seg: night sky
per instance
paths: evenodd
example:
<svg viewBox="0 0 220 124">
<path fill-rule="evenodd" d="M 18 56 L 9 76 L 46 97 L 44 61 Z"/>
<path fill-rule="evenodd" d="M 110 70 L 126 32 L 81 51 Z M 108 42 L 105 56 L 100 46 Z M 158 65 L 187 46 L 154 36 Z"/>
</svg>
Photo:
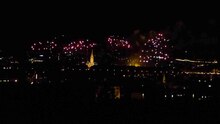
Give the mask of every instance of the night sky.
<svg viewBox="0 0 220 124">
<path fill-rule="evenodd" d="M 176 22 L 181 21 L 194 28 L 198 28 L 197 30 L 203 29 L 203 24 L 207 23 L 210 20 L 215 20 L 218 18 L 217 7 L 211 5 L 205 4 L 202 6 L 198 5 L 184 4 L 180 3 L 172 4 L 157 5 L 157 3 L 150 3 L 147 5 L 144 3 L 132 3 L 128 4 L 113 2 L 100 3 L 100 5 L 93 3 L 91 4 L 86 2 L 81 4 L 60 5 L 60 3 L 46 5 L 41 3 L 36 4 L 36 3 L 19 6 L 15 4 L 13 5 L 8 5 L 9 7 L 1 11 L 1 30 L 2 34 L 0 48 L 8 52 L 17 53 L 22 53 L 27 45 L 30 41 L 50 38 L 53 36 L 63 34 L 68 34 L 76 38 L 79 37 L 89 37 L 99 40 L 103 37 L 113 34 L 128 35 L 132 33 L 135 29 L 150 30 L 164 29 L 175 24 Z M 9 10 L 13 8 L 13 11 Z"/>
</svg>

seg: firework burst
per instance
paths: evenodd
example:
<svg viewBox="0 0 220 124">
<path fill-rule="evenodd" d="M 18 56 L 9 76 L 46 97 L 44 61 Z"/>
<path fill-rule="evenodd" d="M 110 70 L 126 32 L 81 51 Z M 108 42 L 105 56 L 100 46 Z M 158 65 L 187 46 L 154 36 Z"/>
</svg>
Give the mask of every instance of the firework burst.
<svg viewBox="0 0 220 124">
<path fill-rule="evenodd" d="M 70 43 L 63 47 L 64 53 L 67 54 L 72 54 L 81 52 L 81 53 L 89 50 L 95 47 L 96 45 L 96 44 L 88 40 L 81 40 L 77 41 L 74 41 Z"/>
<path fill-rule="evenodd" d="M 156 64 L 158 64 L 159 61 L 163 60 L 167 60 L 169 58 L 168 51 L 168 45 L 167 45 L 169 41 L 169 39 L 166 39 L 164 35 L 165 34 L 159 33 L 155 34 L 154 34 L 150 36 L 144 44 L 144 46 L 141 50 L 141 55 L 139 57 L 141 63 L 147 63 L 152 62 Z"/>
</svg>

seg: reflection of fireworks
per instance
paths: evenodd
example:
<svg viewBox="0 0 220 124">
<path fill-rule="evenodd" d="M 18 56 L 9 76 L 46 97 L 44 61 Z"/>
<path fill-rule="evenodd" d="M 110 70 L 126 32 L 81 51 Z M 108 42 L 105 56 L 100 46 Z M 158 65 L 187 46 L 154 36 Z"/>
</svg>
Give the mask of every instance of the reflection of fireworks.
<svg viewBox="0 0 220 124">
<path fill-rule="evenodd" d="M 33 51 L 50 51 L 56 48 L 57 46 L 57 44 L 53 41 L 49 41 L 45 42 L 37 42 L 32 45 L 31 48 Z"/>
<path fill-rule="evenodd" d="M 87 51 L 92 48 L 95 48 L 93 47 L 97 44 L 90 42 L 89 40 L 83 41 L 85 40 L 80 40 L 78 41 L 69 43 L 69 44 L 63 47 L 64 53 L 66 54 L 70 54 L 78 52 Z"/>
<path fill-rule="evenodd" d="M 145 44 L 144 42 L 144 49 L 141 50 L 141 54 L 142 53 L 139 57 L 140 58 L 140 62 L 145 63 L 147 63 L 151 61 L 156 61 L 156 63 L 160 60 L 167 60 L 169 57 L 167 53 L 168 48 L 167 43 L 169 40 L 165 38 L 163 34 L 159 33 L 157 34 L 156 34 L 149 38 Z"/>
<path fill-rule="evenodd" d="M 124 38 L 118 37 L 120 36 L 114 37 L 116 36 L 110 36 L 110 38 L 109 36 L 107 41 L 110 46 L 114 48 L 112 49 L 123 48 L 127 48 L 127 49 L 131 48 L 131 45 L 129 41 Z"/>
</svg>

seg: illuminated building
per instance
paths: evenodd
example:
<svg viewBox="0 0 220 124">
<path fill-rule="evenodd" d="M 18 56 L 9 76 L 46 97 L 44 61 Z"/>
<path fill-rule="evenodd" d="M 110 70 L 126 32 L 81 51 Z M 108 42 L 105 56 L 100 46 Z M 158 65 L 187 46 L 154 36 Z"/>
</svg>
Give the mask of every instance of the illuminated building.
<svg viewBox="0 0 220 124">
<path fill-rule="evenodd" d="M 86 66 L 87 64 L 88 68 L 90 68 L 96 64 L 94 61 L 94 58 L 93 51 L 92 49 L 90 57 L 90 61 L 87 61 Z"/>
</svg>

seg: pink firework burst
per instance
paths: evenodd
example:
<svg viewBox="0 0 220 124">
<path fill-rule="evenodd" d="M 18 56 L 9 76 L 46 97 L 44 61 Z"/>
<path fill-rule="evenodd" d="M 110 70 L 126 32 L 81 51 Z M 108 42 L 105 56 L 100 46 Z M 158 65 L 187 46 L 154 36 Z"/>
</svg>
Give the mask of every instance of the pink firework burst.
<svg viewBox="0 0 220 124">
<path fill-rule="evenodd" d="M 95 43 L 88 40 L 77 40 L 79 41 L 74 41 L 64 46 L 63 49 L 65 54 L 71 54 L 81 52 L 87 51 L 95 47 L 96 45 Z"/>
<path fill-rule="evenodd" d="M 141 63 L 147 63 L 152 62 L 157 64 L 159 61 L 163 60 L 167 60 L 169 58 L 168 51 L 168 45 L 169 39 L 166 39 L 164 35 L 165 34 L 159 33 L 155 33 L 157 34 L 154 34 L 148 38 L 146 42 L 145 41 L 144 46 L 141 50 L 141 55 L 139 57 Z"/>
</svg>

